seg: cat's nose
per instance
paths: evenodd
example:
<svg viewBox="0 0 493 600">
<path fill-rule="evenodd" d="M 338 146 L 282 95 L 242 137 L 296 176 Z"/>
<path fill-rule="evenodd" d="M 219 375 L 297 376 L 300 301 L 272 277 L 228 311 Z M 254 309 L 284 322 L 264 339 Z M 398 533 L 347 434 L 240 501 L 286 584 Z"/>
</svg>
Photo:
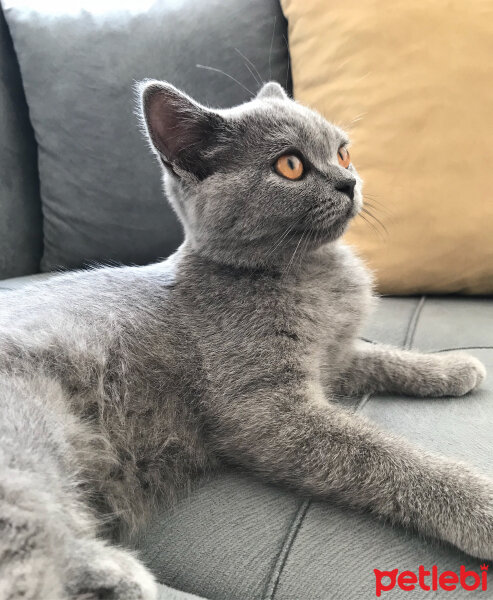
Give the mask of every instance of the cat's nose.
<svg viewBox="0 0 493 600">
<path fill-rule="evenodd" d="M 355 179 L 344 179 L 336 182 L 335 189 L 345 194 L 352 200 L 354 200 L 354 190 L 356 183 Z"/>
</svg>

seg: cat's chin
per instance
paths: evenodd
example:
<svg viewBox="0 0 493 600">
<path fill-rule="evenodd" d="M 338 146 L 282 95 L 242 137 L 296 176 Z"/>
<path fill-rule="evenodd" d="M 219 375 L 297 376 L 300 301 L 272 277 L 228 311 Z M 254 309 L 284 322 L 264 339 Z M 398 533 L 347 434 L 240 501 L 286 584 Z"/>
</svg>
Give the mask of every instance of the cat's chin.
<svg viewBox="0 0 493 600">
<path fill-rule="evenodd" d="M 322 244 L 328 243 L 334 241 L 343 236 L 350 222 L 357 213 L 353 214 L 353 210 L 352 210 L 345 214 L 325 225 L 319 225 L 315 230 L 315 234 Z"/>
</svg>

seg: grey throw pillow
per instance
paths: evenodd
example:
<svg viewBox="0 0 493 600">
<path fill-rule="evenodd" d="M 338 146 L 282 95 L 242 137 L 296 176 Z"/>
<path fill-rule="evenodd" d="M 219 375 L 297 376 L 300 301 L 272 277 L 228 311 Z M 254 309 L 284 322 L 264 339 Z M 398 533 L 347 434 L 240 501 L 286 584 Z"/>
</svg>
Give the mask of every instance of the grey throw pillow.
<svg viewBox="0 0 493 600">
<path fill-rule="evenodd" d="M 285 84 L 289 70 L 285 23 L 277 0 L 161 0 L 150 5 L 140 0 L 113 2 L 87 0 L 42 3 L 37 0 L 3 0 L 3 5 L 18 57 L 31 118 L 39 148 L 39 167 L 44 225 L 44 255 L 41 268 L 46 271 L 59 267 L 73 268 L 96 262 L 145 263 L 167 255 L 180 243 L 182 233 L 175 216 L 163 198 L 159 170 L 140 131 L 135 114 L 134 82 L 147 77 L 168 80 L 206 104 L 222 107 L 245 101 L 258 87 L 250 71 L 255 71 L 242 54 L 255 64 L 263 79 L 273 78 Z M 239 80 L 240 84 L 215 71 L 196 68 L 197 63 L 222 70 Z M 111 10 L 108 6 L 119 6 L 126 9 Z"/>
<path fill-rule="evenodd" d="M 42 237 L 41 205 L 38 182 L 36 145 L 23 92 L 19 68 L 6 23 L 0 10 L 0 279 L 38 272 L 41 255 Z"/>
</svg>

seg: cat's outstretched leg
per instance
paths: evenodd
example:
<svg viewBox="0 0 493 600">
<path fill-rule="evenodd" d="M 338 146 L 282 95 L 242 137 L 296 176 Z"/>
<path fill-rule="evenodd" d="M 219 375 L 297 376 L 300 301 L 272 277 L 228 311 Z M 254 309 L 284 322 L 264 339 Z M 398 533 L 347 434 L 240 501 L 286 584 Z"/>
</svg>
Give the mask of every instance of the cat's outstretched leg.
<svg viewBox="0 0 493 600">
<path fill-rule="evenodd" d="M 104 597 L 116 600 L 154 600 L 157 592 L 153 577 L 130 553 L 107 545 L 95 537 L 96 524 L 77 489 L 79 478 L 76 452 L 71 438 L 84 438 L 84 428 L 78 430 L 78 423 L 66 410 L 67 403 L 60 385 L 48 379 L 39 377 L 23 378 L 0 377 L 0 600 L 96 600 Z"/>
<path fill-rule="evenodd" d="M 214 440 L 218 452 L 223 458 L 247 468 L 270 482 L 278 482 L 309 496 L 324 499 L 334 497 L 353 507 L 366 509 L 383 518 L 418 530 L 424 534 L 446 540 L 472 555 L 485 559 L 493 559 L 493 482 L 465 465 L 420 451 L 403 440 L 380 431 L 368 421 L 324 400 L 321 390 L 316 390 L 316 383 L 292 383 L 277 389 L 263 389 L 254 395 L 250 393 L 235 397 L 233 403 L 216 396 L 211 408 Z M 221 419 L 215 418 L 219 403 L 226 402 L 221 408 Z"/>
<path fill-rule="evenodd" d="M 461 352 L 428 354 L 403 350 L 383 345 L 360 342 L 355 345 L 344 369 L 332 390 L 335 394 L 354 396 L 369 393 L 386 392 L 421 397 L 462 396 L 480 385 L 486 375 L 486 370 L 482 363 L 470 355 Z"/>
</svg>

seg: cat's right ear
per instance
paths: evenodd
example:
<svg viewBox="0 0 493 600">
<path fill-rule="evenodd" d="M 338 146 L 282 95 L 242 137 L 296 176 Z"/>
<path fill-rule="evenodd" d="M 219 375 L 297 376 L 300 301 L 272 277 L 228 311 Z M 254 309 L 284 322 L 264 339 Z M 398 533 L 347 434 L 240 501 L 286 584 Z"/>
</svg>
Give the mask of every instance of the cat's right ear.
<svg viewBox="0 0 493 600">
<path fill-rule="evenodd" d="M 215 143 L 220 118 L 217 114 L 201 105 L 169 83 L 153 80 L 146 80 L 139 85 L 142 113 L 149 138 L 153 146 L 164 164 L 177 174 L 182 174 L 183 171 L 191 173 L 200 179 L 208 175 L 208 166 L 204 156 L 205 151 Z"/>
<path fill-rule="evenodd" d="M 257 99 L 265 99 L 274 98 L 280 100 L 288 100 L 288 96 L 282 86 L 278 82 L 274 81 L 270 81 L 265 83 L 264 83 L 262 87 L 257 94 Z"/>
</svg>

